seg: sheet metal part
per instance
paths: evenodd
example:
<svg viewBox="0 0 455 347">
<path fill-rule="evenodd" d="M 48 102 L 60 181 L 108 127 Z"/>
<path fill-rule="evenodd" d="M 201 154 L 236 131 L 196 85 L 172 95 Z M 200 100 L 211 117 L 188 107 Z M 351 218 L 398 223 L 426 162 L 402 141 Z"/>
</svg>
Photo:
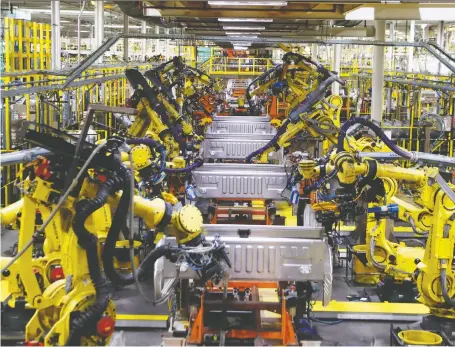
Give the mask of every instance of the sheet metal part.
<svg viewBox="0 0 455 347">
<path fill-rule="evenodd" d="M 280 193 L 285 189 L 287 182 L 287 177 L 284 166 L 280 165 L 256 164 L 205 163 L 203 166 L 193 171 L 193 176 L 194 182 L 199 190 L 199 196 L 202 198 L 244 198 L 284 200 Z"/>
<path fill-rule="evenodd" d="M 210 134 L 210 133 L 205 136 L 202 147 L 204 151 L 204 159 L 222 159 L 243 160 L 251 153 L 266 145 L 273 138 L 274 134 Z M 283 155 L 282 148 L 279 151 L 270 153 L 269 159 L 282 161 Z"/>
<path fill-rule="evenodd" d="M 247 116 L 243 117 L 237 116 L 216 116 L 216 114 L 213 118 L 213 122 L 226 122 L 235 123 L 242 122 L 259 123 L 263 122 L 268 123 L 270 122 L 270 117 L 268 116 Z"/>
<path fill-rule="evenodd" d="M 227 253 L 232 265 L 229 274 L 229 280 L 268 281 L 314 281 L 323 283 L 323 301 L 325 305 L 330 302 L 332 286 L 332 257 L 331 250 L 327 243 L 321 239 L 289 238 L 277 238 L 271 235 L 267 237 L 254 237 L 244 238 L 228 236 L 223 236 L 221 240 L 225 245 Z M 154 284 L 156 297 L 161 297 L 161 290 L 166 282 L 178 276 L 183 279 L 198 279 L 199 275 L 188 266 L 185 270 L 182 265 L 178 270 L 175 264 L 164 258 L 160 258 L 155 264 Z M 158 246 L 168 244 L 175 247 L 176 243 L 175 238 L 165 237 L 159 241 Z M 213 236 L 207 236 L 207 240 L 213 240 Z"/>
<path fill-rule="evenodd" d="M 317 239 L 321 239 L 324 234 L 324 228 L 320 227 L 290 226 L 268 225 L 224 224 L 204 224 L 203 227 L 205 233 L 210 236 L 214 236 L 218 234 L 222 237 L 229 236 L 238 236 L 241 232 L 243 236 L 246 232 L 250 235 L 247 237 L 269 237 L 271 236 L 281 238 L 294 238 Z"/>
<path fill-rule="evenodd" d="M 206 135 L 218 135 L 222 134 L 230 136 L 244 136 L 245 134 L 252 135 L 274 135 L 277 129 L 270 125 L 269 121 L 269 117 L 238 117 L 234 116 L 224 117 L 215 117 L 210 127 L 208 127 Z M 234 120 L 224 118 L 236 118 Z"/>
</svg>

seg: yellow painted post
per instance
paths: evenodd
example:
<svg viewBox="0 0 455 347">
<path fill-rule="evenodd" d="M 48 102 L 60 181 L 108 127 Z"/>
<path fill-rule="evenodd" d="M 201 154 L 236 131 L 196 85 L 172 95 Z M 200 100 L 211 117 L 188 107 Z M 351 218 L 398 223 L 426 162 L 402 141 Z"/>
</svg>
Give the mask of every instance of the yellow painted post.
<svg viewBox="0 0 455 347">
<path fill-rule="evenodd" d="M 414 114 L 414 115 L 418 120 L 421 114 L 422 107 L 421 96 L 421 89 L 418 90 L 418 94 L 417 101 L 418 99 L 418 104 L 416 108 L 417 108 L 417 114 Z M 419 151 L 420 143 L 419 139 L 417 137 L 416 146 L 416 151 Z"/>
<path fill-rule="evenodd" d="M 23 37 L 24 21 L 22 20 L 17 20 L 18 36 L 17 34 L 18 42 L 18 48 L 19 70 L 23 71 L 24 70 L 24 66 L 23 43 Z"/>
<path fill-rule="evenodd" d="M 11 67 L 12 67 L 11 57 L 12 55 L 12 51 L 14 51 L 14 45 L 11 39 L 11 31 L 13 30 L 12 25 L 12 18 L 6 17 L 4 18 L 5 32 L 5 71 L 8 72 L 12 71 Z M 13 44 L 13 47 L 10 46 Z"/>
<path fill-rule="evenodd" d="M 40 52 L 39 50 L 40 60 L 40 68 L 45 68 L 45 54 L 44 56 L 45 50 L 44 34 L 45 28 L 45 24 L 41 23 L 39 23 L 39 44 Z"/>
<path fill-rule="evenodd" d="M 39 58 L 38 51 L 38 23 L 32 23 L 33 33 L 33 69 L 37 70 Z"/>
</svg>

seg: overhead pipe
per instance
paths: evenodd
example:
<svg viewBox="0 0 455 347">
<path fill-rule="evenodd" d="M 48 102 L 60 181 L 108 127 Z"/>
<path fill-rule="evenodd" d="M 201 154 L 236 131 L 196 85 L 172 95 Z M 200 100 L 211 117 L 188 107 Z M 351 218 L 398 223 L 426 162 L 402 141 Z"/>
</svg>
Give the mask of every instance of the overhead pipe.
<svg viewBox="0 0 455 347">
<path fill-rule="evenodd" d="M 44 148 L 38 147 L 33 148 L 25 150 L 16 151 L 14 152 L 1 154 L 1 166 L 6 166 L 13 165 L 30 162 L 34 160 L 40 156 L 48 156 L 54 153 Z"/>
<path fill-rule="evenodd" d="M 395 153 L 391 152 L 360 152 L 356 154 L 357 158 L 361 159 L 366 157 L 377 160 L 389 161 L 404 160 L 408 160 L 413 163 L 426 163 L 438 166 L 447 167 L 455 167 L 455 157 L 452 157 L 429 153 L 410 151 L 411 157 L 409 158 L 404 158 Z"/>
</svg>

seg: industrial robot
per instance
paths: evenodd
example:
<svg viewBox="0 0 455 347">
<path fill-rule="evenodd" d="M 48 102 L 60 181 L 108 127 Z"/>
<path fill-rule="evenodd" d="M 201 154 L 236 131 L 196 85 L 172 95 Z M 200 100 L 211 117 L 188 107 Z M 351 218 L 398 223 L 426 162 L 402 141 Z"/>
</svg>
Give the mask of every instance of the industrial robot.
<svg viewBox="0 0 455 347">
<path fill-rule="evenodd" d="M 252 82 L 247 90 L 246 97 L 252 109 L 257 108 L 252 101 L 252 95 L 270 89 L 276 97 L 286 92 L 289 105 L 286 112 L 286 118 L 282 122 L 273 120 L 278 127 L 275 137 L 264 146 L 245 157 L 247 162 L 251 162 L 254 158 L 259 156 L 259 163 L 267 162 L 269 153 L 289 145 L 300 134 L 305 133 L 314 138 L 323 137 L 329 143 L 335 144 L 339 125 L 339 114 L 342 104 L 341 97 L 334 95 L 326 97 L 329 87 L 335 82 L 345 84 L 337 75 L 324 68 L 321 64 L 316 63 L 305 57 L 296 53 L 288 52 L 283 58 L 284 64 L 276 66 Z M 306 78 L 306 83 L 296 76 L 296 71 L 292 72 L 292 67 L 291 63 L 298 64 L 298 69 Z M 263 84 L 250 94 L 250 87 L 259 80 Z M 284 78 L 289 73 L 290 77 Z M 326 143 L 325 147 L 329 147 Z"/>
<path fill-rule="evenodd" d="M 430 315 L 425 317 L 421 323 L 421 328 L 425 330 L 437 330 L 444 336 L 452 336 L 455 329 L 455 280 L 454 263 L 455 225 L 455 186 L 447 181 L 444 172 L 435 167 L 407 168 L 389 164 L 383 164 L 369 157 L 359 158 L 345 147 L 346 130 L 354 124 L 359 123 L 373 130 L 395 154 L 407 160 L 411 159 L 410 153 L 393 144 L 376 125 L 361 118 L 353 118 L 344 124 L 339 133 L 337 150 L 331 153 L 329 160 L 318 165 L 312 160 L 303 160 L 299 165 L 301 175 L 307 179 L 318 178 L 317 184 L 336 177 L 340 186 L 332 195 L 331 199 L 337 207 L 331 210 L 330 215 L 340 219 L 348 213 L 367 213 L 366 254 L 369 266 L 398 282 L 411 281 L 417 285 L 418 293 L 417 300 L 430 308 Z M 427 233 L 428 237 L 425 247 L 408 247 L 387 240 L 385 230 L 385 220 L 394 216 L 410 223 L 418 233 Z M 396 195 L 398 185 L 406 184 L 414 191 L 413 195 L 407 199 Z M 362 191 L 366 191 L 368 206 L 365 211 L 355 205 Z M 314 184 L 319 189 L 323 185 Z"/>
<path fill-rule="evenodd" d="M 23 305 L 36 310 L 33 316 L 27 324 L 25 338 L 28 343 L 42 343 L 46 345 L 82 345 L 89 344 L 104 345 L 109 342 L 115 327 L 115 306 L 111 299 L 112 285 L 123 285 L 137 283 L 158 258 L 165 257 L 176 263 L 187 260 L 203 263 L 200 270 L 204 279 L 219 283 L 230 266 L 221 241 L 207 242 L 201 234 L 202 216 L 196 207 L 189 205 L 177 210 L 161 198 L 145 199 L 135 194 L 135 184 L 133 175 L 134 161 L 130 146 L 143 144 L 155 149 L 153 144 L 147 138 L 130 140 L 120 137 L 112 137 L 97 146 L 43 125 L 28 123 L 22 137 L 29 142 L 52 151 L 52 158 L 47 161 L 47 175 L 39 174 L 36 168 L 25 180 L 22 201 L 3 214 L 13 221 L 14 212 L 21 211 L 21 219 L 19 235 L 19 250 L 16 256 L 9 259 L 2 259 L 2 289 L 6 284 L 11 294 L 6 304 L 12 307 Z M 165 245 L 156 248 L 146 256 L 136 270 L 134 264 L 133 215 L 142 218 L 147 228 L 163 230 L 166 234 L 177 237 L 178 246 L 172 247 Z M 64 277 L 46 285 L 42 284 L 34 269 L 31 246 L 39 231 L 44 231 L 46 235 L 45 253 L 49 257 L 58 251 L 61 272 Z M 114 264 L 114 251 L 121 231 L 126 225 L 128 210 L 130 214 L 130 248 L 132 272 L 128 274 L 118 272 Z M 44 220 L 39 230 L 35 230 L 36 208 L 41 211 Z M 156 303 L 166 300 L 172 288 L 168 288 L 161 297 L 155 297 Z M 99 238 L 99 231 L 105 231 L 106 237 L 101 245 Z M 129 163 L 122 162 L 122 152 L 128 153 Z"/>
</svg>

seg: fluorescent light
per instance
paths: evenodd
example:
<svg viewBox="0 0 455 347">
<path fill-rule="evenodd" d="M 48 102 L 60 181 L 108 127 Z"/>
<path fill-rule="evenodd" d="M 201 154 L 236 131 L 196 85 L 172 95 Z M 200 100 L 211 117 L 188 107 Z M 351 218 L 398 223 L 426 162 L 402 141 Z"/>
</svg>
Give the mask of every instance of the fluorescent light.
<svg viewBox="0 0 455 347">
<path fill-rule="evenodd" d="M 455 20 L 455 8 L 431 8 L 427 7 L 425 8 L 419 8 L 420 15 L 420 19 L 422 20 L 426 20 L 430 21 L 434 20 L 441 21 L 450 21 Z"/>
<path fill-rule="evenodd" d="M 374 15 L 375 9 L 372 7 L 361 7 L 347 13 L 346 12 L 345 19 L 348 20 L 374 20 Z"/>
<path fill-rule="evenodd" d="M 229 39 L 234 39 L 232 40 L 241 39 L 253 39 L 259 37 L 256 35 L 242 35 L 240 36 L 230 36 Z"/>
<path fill-rule="evenodd" d="M 455 20 L 455 8 L 451 7 L 446 8 L 438 7 L 421 7 L 418 8 L 420 20 L 429 21 L 451 21 Z M 346 13 L 345 18 L 347 20 L 374 20 L 376 19 L 374 7 L 362 7 Z M 410 11 L 409 16 L 411 16 L 406 19 L 407 15 L 397 11 L 397 16 L 404 20 L 409 19 L 417 19 L 414 11 Z M 392 11 L 390 20 L 395 20 L 394 14 Z M 380 16 L 382 14 L 379 12 Z"/>
<path fill-rule="evenodd" d="M 244 46 L 234 46 L 234 48 L 233 46 L 234 50 L 248 50 L 248 47 Z"/>
<path fill-rule="evenodd" d="M 258 32 L 226 32 L 226 35 L 231 35 L 235 36 L 244 35 L 257 35 L 254 37 L 258 37 L 256 36 L 261 34 Z"/>
<path fill-rule="evenodd" d="M 260 22 L 269 23 L 273 22 L 273 19 L 265 18 L 218 18 L 218 21 L 221 22 Z"/>
<path fill-rule="evenodd" d="M 160 17 L 162 16 L 160 11 L 158 9 L 152 8 L 145 8 L 144 10 L 144 14 L 145 16 L 154 17 Z"/>
<path fill-rule="evenodd" d="M 263 26 L 223 26 L 223 29 L 226 30 L 265 30 L 265 27 Z"/>
<path fill-rule="evenodd" d="M 239 41 L 241 42 L 235 41 L 231 41 L 231 44 L 234 46 L 246 46 L 248 47 L 252 45 L 252 43 L 251 42 L 247 42 Z"/>
<path fill-rule="evenodd" d="M 287 1 L 208 1 L 208 4 L 212 6 L 285 6 L 287 5 Z"/>
</svg>

